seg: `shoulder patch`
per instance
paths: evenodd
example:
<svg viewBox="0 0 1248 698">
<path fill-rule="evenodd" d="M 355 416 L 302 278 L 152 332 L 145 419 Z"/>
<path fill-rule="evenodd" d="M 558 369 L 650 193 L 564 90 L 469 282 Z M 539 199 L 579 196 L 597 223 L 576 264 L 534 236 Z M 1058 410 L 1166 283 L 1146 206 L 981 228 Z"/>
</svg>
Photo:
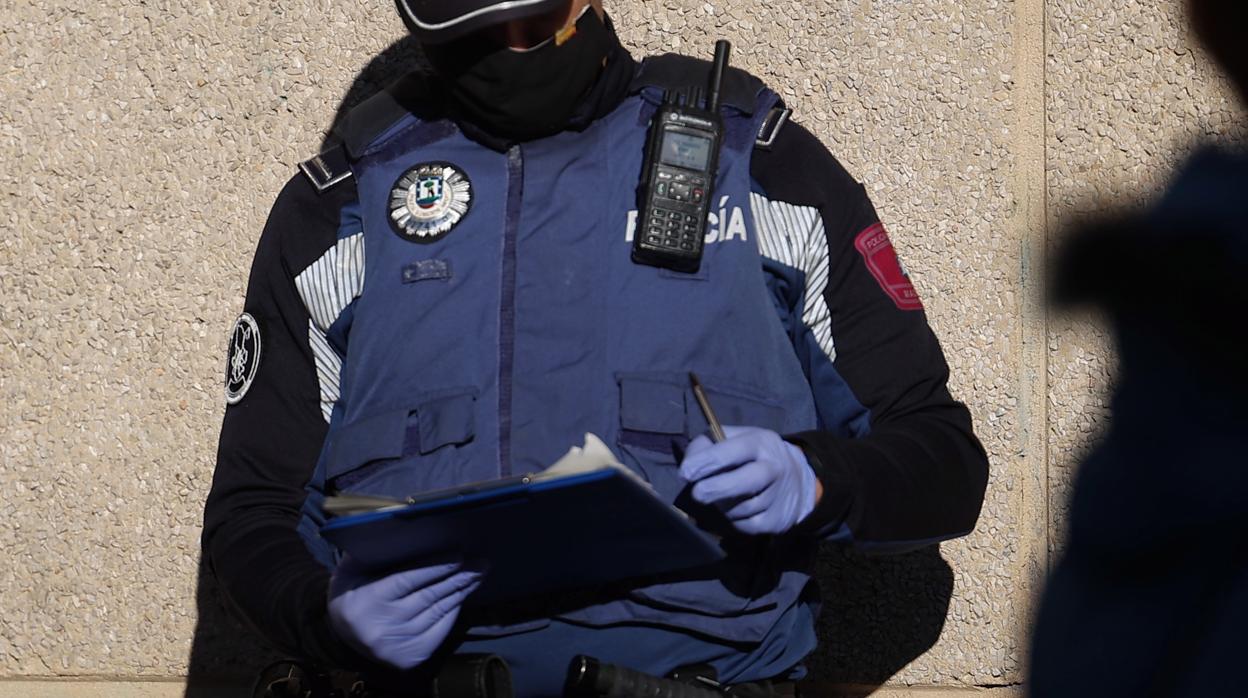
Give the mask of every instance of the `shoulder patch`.
<svg viewBox="0 0 1248 698">
<path fill-rule="evenodd" d="M 855 247 L 862 256 L 869 271 L 897 307 L 902 310 L 919 310 L 923 308 L 920 298 L 898 258 L 886 231 L 882 223 L 876 223 L 859 234 L 855 239 Z"/>
<path fill-rule="evenodd" d="M 261 340 L 260 329 L 254 317 L 248 313 L 243 313 L 237 319 L 232 330 L 227 354 L 225 384 L 226 404 L 233 405 L 241 401 L 254 381 L 261 356 Z"/>
</svg>

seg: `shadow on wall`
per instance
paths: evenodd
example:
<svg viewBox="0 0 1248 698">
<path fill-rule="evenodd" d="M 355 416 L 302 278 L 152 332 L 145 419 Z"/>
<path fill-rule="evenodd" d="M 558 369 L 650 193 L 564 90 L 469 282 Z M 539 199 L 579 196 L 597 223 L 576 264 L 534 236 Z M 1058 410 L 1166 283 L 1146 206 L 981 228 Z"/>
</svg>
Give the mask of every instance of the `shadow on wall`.
<svg viewBox="0 0 1248 698">
<path fill-rule="evenodd" d="M 201 559 L 197 589 L 197 622 L 190 655 L 185 698 L 233 698 L 250 696 L 252 684 L 261 670 L 282 657 L 267 646 L 255 631 L 245 625 L 225 607 L 214 579 Z"/>
<path fill-rule="evenodd" d="M 394 43 L 373 59 L 356 77 L 346 95 L 340 103 L 335 113 L 332 125 L 337 125 L 349 110 L 361 102 L 412 71 L 424 69 L 425 64 L 419 44 L 409 36 Z M 326 147 L 330 144 L 329 131 L 327 128 L 326 137 L 322 142 L 322 147 Z"/>
<path fill-rule="evenodd" d="M 251 684 L 264 667 L 282 657 L 266 646 L 257 633 L 226 609 L 214 579 L 201 559 L 197 589 L 197 622 L 188 663 L 186 698 L 233 698 L 250 695 Z M 350 109 L 395 80 L 421 66 L 420 50 L 414 39 L 404 38 L 394 43 L 371 61 L 357 76 L 336 110 L 331 126 L 336 125 Z M 321 147 L 328 146 L 330 129 L 327 128 Z M 296 163 L 290 163 L 290 174 L 296 173 Z M 317 153 L 307 153 L 308 158 Z"/>
<path fill-rule="evenodd" d="M 807 660 L 811 681 L 821 686 L 828 684 L 869 688 L 881 685 L 935 644 L 943 629 L 954 586 L 954 572 L 941 555 L 939 546 L 933 545 L 907 554 L 886 556 L 865 556 L 848 549 L 826 546 L 821 552 L 816 568 L 823 595 L 823 608 L 817 626 L 819 647 Z"/>
<path fill-rule="evenodd" d="M 823 612 L 818 625 L 820 647 L 808 662 L 811 681 L 868 687 L 882 684 L 934 644 L 943 628 L 953 589 L 953 573 L 936 546 L 900 556 L 870 557 L 830 547 L 821 554 L 818 567 L 824 599 Z M 257 634 L 226 610 L 214 581 L 201 561 L 197 591 L 197 623 L 190 656 L 185 698 L 219 698 L 249 695 L 251 684 L 264 667 L 282 657 L 264 645 Z M 422 66 L 419 47 L 411 38 L 403 38 L 374 58 L 358 75 L 337 109 L 332 123 L 337 124 L 351 108 L 404 75 Z M 322 147 L 330 142 L 328 128 Z"/>
</svg>

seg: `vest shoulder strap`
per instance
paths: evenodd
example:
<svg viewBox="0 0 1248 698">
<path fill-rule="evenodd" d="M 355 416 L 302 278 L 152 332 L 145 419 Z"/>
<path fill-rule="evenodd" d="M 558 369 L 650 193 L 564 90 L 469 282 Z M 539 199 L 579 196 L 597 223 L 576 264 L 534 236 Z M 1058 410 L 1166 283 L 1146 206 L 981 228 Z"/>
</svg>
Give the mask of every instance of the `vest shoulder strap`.
<svg viewBox="0 0 1248 698">
<path fill-rule="evenodd" d="M 710 61 L 683 55 L 670 53 L 646 58 L 641 63 L 630 87 L 630 92 L 637 92 L 646 87 L 653 87 L 664 90 L 680 90 L 692 87 L 706 87 L 712 65 Z M 768 89 L 764 82 L 747 71 L 730 66 L 724 75 L 721 90 L 721 102 L 751 116 L 758 107 L 760 94 Z M 762 119 L 755 140 L 755 147 L 769 149 L 774 143 L 777 135 L 792 113 L 782 102 L 777 102 Z"/>
<path fill-rule="evenodd" d="M 778 102 L 776 106 L 772 107 L 762 121 L 755 140 L 755 147 L 762 150 L 770 150 L 774 144 L 779 131 L 787 122 L 792 113 L 791 109 L 787 108 L 782 102 Z"/>
<path fill-rule="evenodd" d="M 319 193 L 324 193 L 338 184 L 351 178 L 352 174 L 345 152 L 345 148 L 339 143 L 324 150 L 316 156 L 299 164 L 300 169 Z"/>
<path fill-rule="evenodd" d="M 630 92 L 637 92 L 646 87 L 654 87 L 665 90 L 680 90 L 692 87 L 706 88 L 712 65 L 710 61 L 683 55 L 669 53 L 645 58 L 641 63 L 630 86 Z M 767 87 L 761 80 L 744 70 L 729 66 L 724 74 L 721 90 L 721 103 L 752 115 L 757 105 L 758 96 Z"/>
<path fill-rule="evenodd" d="M 320 193 L 352 177 L 350 164 L 361 157 L 371 143 L 412 110 L 414 105 L 431 103 L 424 96 L 429 94 L 428 80 L 419 73 L 414 72 L 406 75 L 347 111 L 332 127 L 329 139 L 331 145 L 315 157 L 300 163 L 300 168 Z"/>
</svg>

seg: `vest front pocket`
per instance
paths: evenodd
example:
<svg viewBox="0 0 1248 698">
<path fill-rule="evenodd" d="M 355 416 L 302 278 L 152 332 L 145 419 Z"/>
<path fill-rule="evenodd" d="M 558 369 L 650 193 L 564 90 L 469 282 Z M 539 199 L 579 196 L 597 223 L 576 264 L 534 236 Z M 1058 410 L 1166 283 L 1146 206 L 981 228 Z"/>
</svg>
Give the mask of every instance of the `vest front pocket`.
<svg viewBox="0 0 1248 698">
<path fill-rule="evenodd" d="M 625 464 L 643 476 L 667 502 L 673 502 L 686 484 L 676 471 L 690 440 L 709 431 L 708 423 L 692 393 L 688 373 L 664 372 L 621 372 L 616 375 L 619 391 L 619 428 L 617 443 Z M 724 425 L 761 427 L 784 433 L 786 412 L 777 402 L 764 396 L 761 391 L 711 374 L 700 376 L 709 401 L 718 418 Z"/>
<path fill-rule="evenodd" d="M 326 477 L 331 492 L 347 492 L 397 498 L 461 482 L 456 472 L 465 456 L 461 450 L 475 439 L 476 388 L 458 387 L 424 393 L 414 400 L 414 407 L 389 410 L 360 418 L 339 428 L 330 436 Z"/>
<path fill-rule="evenodd" d="M 750 641 L 760 639 L 800 593 L 807 580 L 803 565 L 794 565 L 790 545 L 778 545 L 769 537 L 751 537 L 731 530 L 720 542 L 728 556 L 720 564 L 652 580 L 629 591 L 624 599 L 564 614 L 566 618 L 590 624 L 607 624 L 627 621 L 659 623 L 727 639 Z M 706 432 L 706 421 L 693 395 L 686 372 L 631 372 L 616 374 L 620 400 L 620 426 L 616 443 L 623 463 L 643 475 L 666 502 L 676 502 L 687 484 L 679 473 L 679 463 L 691 438 Z M 700 376 L 717 417 L 726 425 L 758 426 L 779 431 L 784 429 L 784 410 L 757 391 L 709 374 Z"/>
<path fill-rule="evenodd" d="M 620 374 L 617 378 L 620 389 L 620 427 L 617 442 L 624 464 L 642 476 L 666 502 L 672 503 L 684 485 L 676 468 L 687 442 L 684 390 L 666 374 Z"/>
</svg>

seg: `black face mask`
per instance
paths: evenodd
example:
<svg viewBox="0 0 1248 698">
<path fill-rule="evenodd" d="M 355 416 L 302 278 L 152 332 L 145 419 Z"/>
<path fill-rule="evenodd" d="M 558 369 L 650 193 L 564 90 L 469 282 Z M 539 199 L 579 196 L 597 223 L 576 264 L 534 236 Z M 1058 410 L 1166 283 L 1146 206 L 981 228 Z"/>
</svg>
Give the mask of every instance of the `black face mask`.
<svg viewBox="0 0 1248 698">
<path fill-rule="evenodd" d="M 533 49 L 517 51 L 471 37 L 443 45 L 425 45 L 425 55 L 446 86 L 460 116 L 492 135 L 510 140 L 524 141 L 551 135 L 566 128 L 575 111 L 602 71 L 604 60 L 619 41 L 591 7 L 576 21 L 576 32 L 561 45 L 552 39 Z"/>
</svg>

